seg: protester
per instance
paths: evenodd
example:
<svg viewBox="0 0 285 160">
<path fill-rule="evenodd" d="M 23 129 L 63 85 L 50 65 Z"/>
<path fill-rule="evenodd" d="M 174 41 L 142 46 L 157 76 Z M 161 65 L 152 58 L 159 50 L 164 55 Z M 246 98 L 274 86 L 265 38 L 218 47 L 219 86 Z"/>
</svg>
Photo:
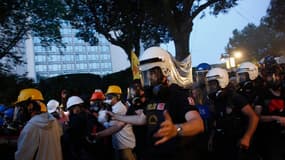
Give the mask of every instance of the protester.
<svg viewBox="0 0 285 160">
<path fill-rule="evenodd" d="M 43 102 L 44 99 L 41 92 L 38 89 L 31 88 L 21 90 L 16 103 L 21 107 L 23 116 L 28 122 L 22 130 L 18 139 L 18 143 L 17 150 L 15 154 L 15 160 L 29 160 L 33 159 L 40 160 L 45 160 L 49 159 L 56 160 L 62 160 L 62 154 L 60 140 L 61 135 L 60 131 L 60 127 L 58 124 L 56 119 L 47 112 L 47 108 Z"/>
</svg>

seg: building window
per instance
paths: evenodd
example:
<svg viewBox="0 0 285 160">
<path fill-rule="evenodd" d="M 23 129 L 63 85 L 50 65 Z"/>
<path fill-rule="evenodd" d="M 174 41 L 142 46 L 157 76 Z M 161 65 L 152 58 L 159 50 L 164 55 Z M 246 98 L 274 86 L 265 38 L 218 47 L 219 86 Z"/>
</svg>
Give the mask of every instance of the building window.
<svg viewBox="0 0 285 160">
<path fill-rule="evenodd" d="M 80 64 L 76 64 L 76 69 L 81 69 L 79 70 L 86 69 L 87 69 L 87 64 L 85 63 L 78 63 Z"/>
<path fill-rule="evenodd" d="M 36 65 L 36 71 L 43 72 L 43 71 L 47 71 L 47 66 L 45 65 Z"/>
<path fill-rule="evenodd" d="M 46 60 L 46 56 L 40 55 L 36 55 L 35 57 L 35 61 L 38 62 L 45 62 Z"/>
<path fill-rule="evenodd" d="M 63 61 L 68 62 L 75 60 L 74 59 L 74 55 L 64 55 L 63 57 Z"/>
<path fill-rule="evenodd" d="M 79 60 L 81 61 L 85 61 L 86 59 L 86 55 L 79 55 Z"/>
<path fill-rule="evenodd" d="M 61 70 L 60 65 L 56 64 L 52 64 L 54 65 L 49 65 L 48 67 L 49 71 L 60 71 Z"/>
</svg>

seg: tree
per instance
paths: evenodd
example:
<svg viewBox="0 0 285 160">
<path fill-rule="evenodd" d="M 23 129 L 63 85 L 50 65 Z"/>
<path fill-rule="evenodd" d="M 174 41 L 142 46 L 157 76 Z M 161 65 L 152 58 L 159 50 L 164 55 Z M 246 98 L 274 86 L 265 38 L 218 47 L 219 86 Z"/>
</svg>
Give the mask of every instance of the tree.
<svg viewBox="0 0 285 160">
<path fill-rule="evenodd" d="M 233 32 L 233 37 L 230 38 L 226 48 L 225 47 L 226 53 L 232 54 L 235 51 L 240 51 L 244 54 L 243 55 L 242 59 L 239 59 L 240 62 L 245 61 L 254 61 L 259 60 L 265 56 L 268 55 L 273 55 L 277 56 L 280 55 L 285 54 L 285 49 L 284 45 L 285 41 L 285 34 L 281 32 L 279 32 L 271 28 L 267 25 L 261 22 L 260 26 L 256 26 L 253 24 L 248 24 L 245 28 L 240 31 L 239 32 L 236 28 Z"/>
<path fill-rule="evenodd" d="M 240 31 L 239 32 L 236 28 L 233 32 L 233 36 L 230 38 L 226 48 L 225 49 L 226 53 L 231 53 L 236 50 L 239 50 L 243 52 L 243 58 L 239 61 L 245 61 L 249 60 L 250 61 L 259 60 L 267 55 L 271 55 L 276 56 L 285 55 L 285 45 L 284 47 L 285 39 L 285 1 L 281 0 L 271 0 L 270 6 L 267 10 L 267 15 L 262 18 L 258 27 L 253 24 L 248 24 L 245 28 Z"/>
<path fill-rule="evenodd" d="M 205 1 L 199 0 L 158 0 L 154 1 L 150 0 L 143 1 L 144 9 L 152 16 L 156 23 L 165 26 L 170 33 L 173 38 L 175 46 L 176 52 L 176 60 L 182 60 L 189 55 L 189 37 L 192 30 L 193 25 L 193 21 L 199 14 L 205 12 L 205 8 L 210 8 L 210 14 L 217 15 L 221 12 L 226 13 L 228 9 L 236 5 L 237 5 L 237 0 L 209 0 Z"/>
<path fill-rule="evenodd" d="M 267 16 L 265 17 L 265 21 L 268 25 L 276 30 L 281 32 L 285 32 L 285 1 L 283 0 L 271 0 L 270 5 L 270 6 L 267 11 Z"/>
<path fill-rule="evenodd" d="M 20 63 L 21 59 L 20 55 L 16 54 L 14 49 L 18 45 L 21 40 L 28 38 L 28 35 L 31 34 L 41 38 L 41 43 L 45 46 L 49 46 L 52 42 L 60 46 L 65 46 L 61 43 L 60 26 L 62 14 L 65 9 L 61 2 L 56 0 L 49 1 L 41 0 L 1 0 L 0 13 L 0 60 L 4 57 L 9 57 L 14 60 L 15 63 Z"/>
<path fill-rule="evenodd" d="M 140 47 L 141 40 L 147 46 L 158 44 L 163 41 L 168 41 L 169 37 L 166 28 L 163 26 L 152 23 L 152 19 L 146 14 L 142 10 L 140 1 L 127 0 L 123 1 L 109 0 L 108 1 L 102 0 L 66 0 L 67 8 L 69 10 L 65 19 L 69 21 L 74 28 L 79 29 L 79 31 L 76 36 L 93 45 L 99 42 L 95 32 L 97 32 L 105 36 L 108 41 L 123 48 L 127 54 L 130 61 L 132 49 L 139 57 Z"/>
<path fill-rule="evenodd" d="M 10 106 L 17 100 L 17 96 L 19 95 L 20 90 L 25 88 L 36 87 L 36 86 L 33 81 L 33 80 L 25 78 L 26 77 L 20 77 L 15 75 L 7 74 L 0 73 L 0 82 L 1 80 L 0 87 L 0 91 L 1 89 L 0 96 L 0 104 L 4 104 L 8 106 Z"/>
</svg>

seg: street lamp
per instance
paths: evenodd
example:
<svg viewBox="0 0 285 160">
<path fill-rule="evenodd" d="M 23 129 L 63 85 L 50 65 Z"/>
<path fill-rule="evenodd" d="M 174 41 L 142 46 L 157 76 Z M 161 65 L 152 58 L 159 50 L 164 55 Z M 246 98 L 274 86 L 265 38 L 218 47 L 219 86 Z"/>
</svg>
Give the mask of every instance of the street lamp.
<svg viewBox="0 0 285 160">
<path fill-rule="evenodd" d="M 235 58 L 240 59 L 242 56 L 242 52 L 240 51 L 234 51 L 233 54 Z"/>
<path fill-rule="evenodd" d="M 220 58 L 223 63 L 226 63 L 226 68 L 229 69 L 236 67 L 235 58 L 229 54 L 225 54 L 227 53 L 221 55 L 221 58 Z"/>
</svg>

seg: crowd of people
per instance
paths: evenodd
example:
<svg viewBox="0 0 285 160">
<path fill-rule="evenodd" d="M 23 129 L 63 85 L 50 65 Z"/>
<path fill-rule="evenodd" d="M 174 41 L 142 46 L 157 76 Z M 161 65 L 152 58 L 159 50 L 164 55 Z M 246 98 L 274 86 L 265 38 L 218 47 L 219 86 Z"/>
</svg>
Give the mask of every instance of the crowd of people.
<svg viewBox="0 0 285 160">
<path fill-rule="evenodd" d="M 21 89 L 14 108 L 9 110 L 0 108 L 5 116 L 5 120 L 2 124 L 14 129 L 17 124 L 21 131 L 17 141 L 17 149 L 15 153 L 15 160 L 47 159 L 52 160 L 98 160 L 102 159 L 119 160 L 182 160 L 186 159 L 197 160 L 219 159 L 224 160 L 285 160 L 285 154 L 285 56 L 275 58 L 267 55 L 259 65 L 248 62 L 241 63 L 234 73 L 218 67 L 213 68 L 205 63 L 197 68 L 194 82 L 190 87 L 181 86 L 176 83 L 172 73 L 172 69 L 168 52 L 158 47 L 150 47 L 140 58 L 140 68 L 142 77 L 133 81 L 129 87 L 127 97 L 123 97 L 123 93 L 121 87 L 117 85 L 110 85 L 105 93 L 99 88 L 94 90 L 88 101 L 66 90 L 61 91 L 62 100 L 51 99 L 46 102 L 40 90 L 33 88 Z"/>
</svg>

